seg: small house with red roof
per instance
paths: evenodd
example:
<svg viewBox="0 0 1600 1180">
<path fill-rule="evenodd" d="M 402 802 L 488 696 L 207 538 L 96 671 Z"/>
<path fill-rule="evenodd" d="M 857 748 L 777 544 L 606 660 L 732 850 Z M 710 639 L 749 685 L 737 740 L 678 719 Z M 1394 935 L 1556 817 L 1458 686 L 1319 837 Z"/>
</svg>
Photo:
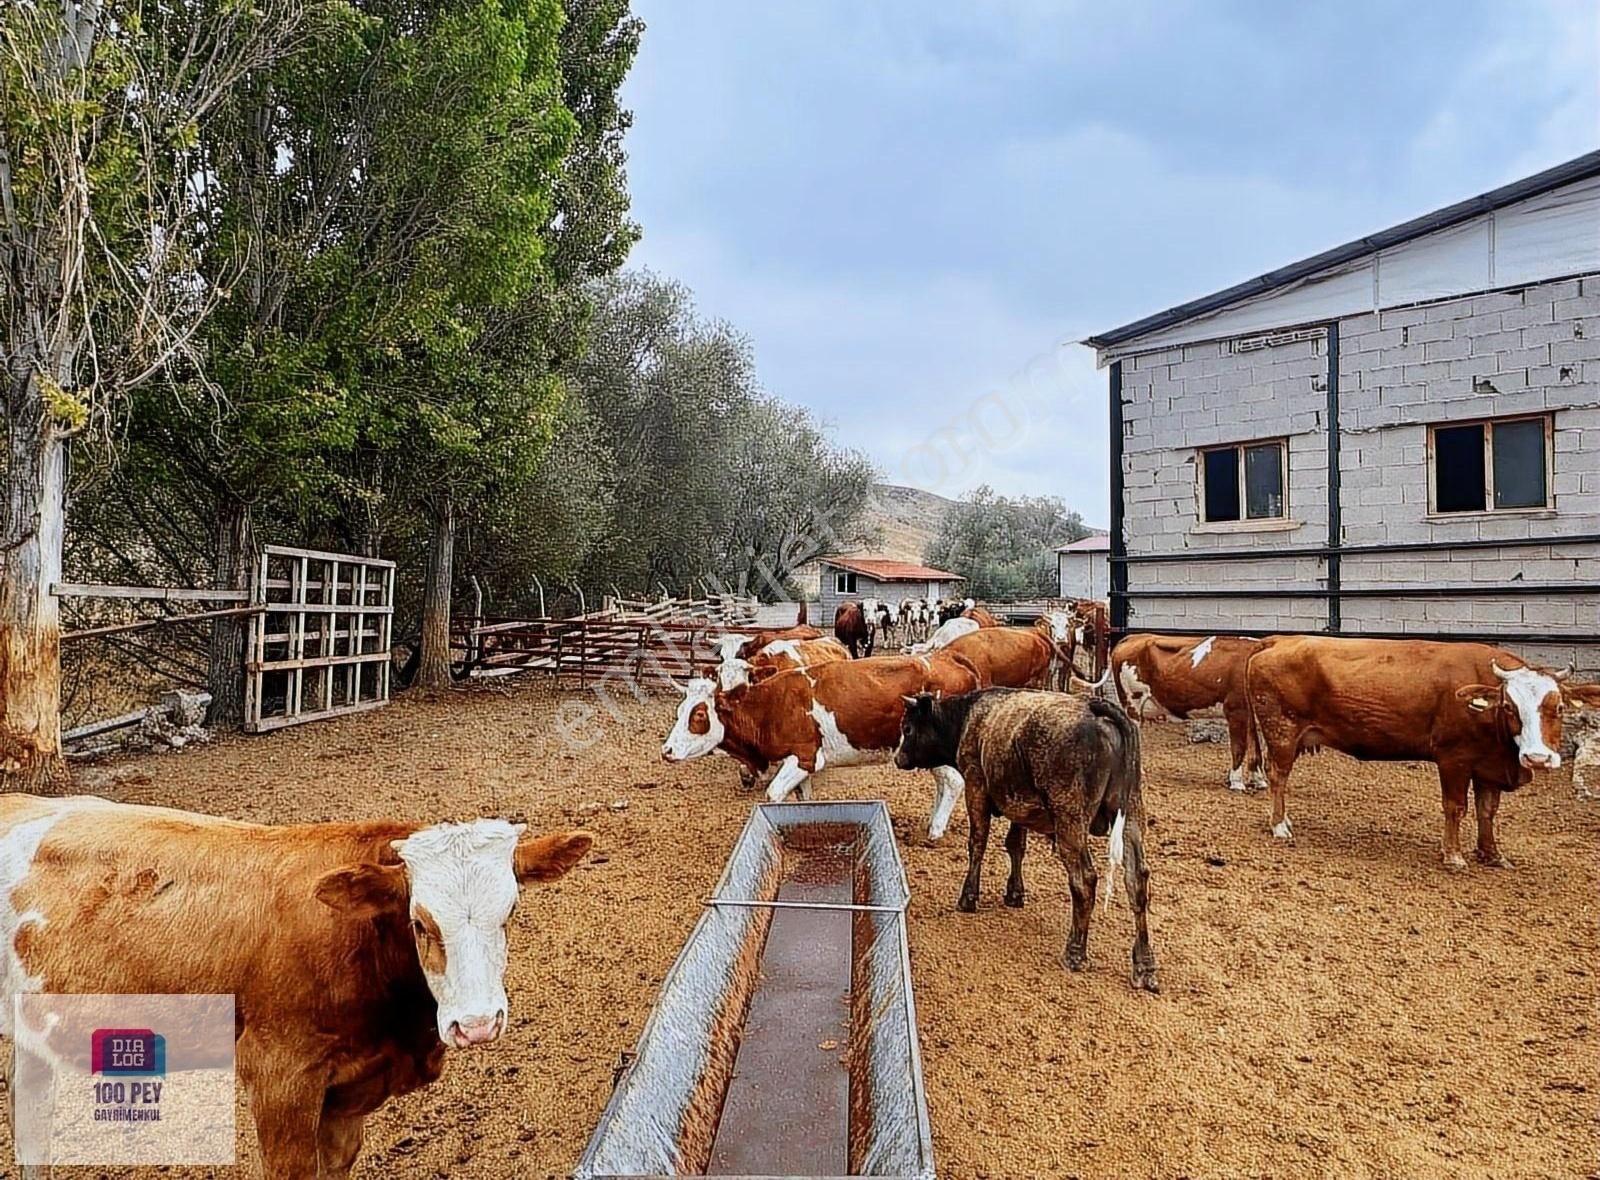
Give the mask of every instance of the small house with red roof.
<svg viewBox="0 0 1600 1180">
<path fill-rule="evenodd" d="M 825 556 L 820 559 L 820 612 L 818 625 L 825 625 L 833 619 L 834 612 L 842 602 L 870 598 L 896 603 L 918 598 L 951 599 L 960 595 L 963 580 L 958 574 L 916 563 L 873 556 Z"/>
</svg>

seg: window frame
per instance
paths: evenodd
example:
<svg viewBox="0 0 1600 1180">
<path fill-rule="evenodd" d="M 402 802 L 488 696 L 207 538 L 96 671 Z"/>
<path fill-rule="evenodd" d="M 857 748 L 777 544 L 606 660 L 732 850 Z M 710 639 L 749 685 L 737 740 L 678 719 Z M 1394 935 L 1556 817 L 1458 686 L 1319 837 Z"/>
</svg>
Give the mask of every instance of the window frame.
<svg viewBox="0 0 1600 1180">
<path fill-rule="evenodd" d="M 835 593 L 841 595 L 857 593 L 856 574 L 852 571 L 836 569 L 835 574 Z"/>
<path fill-rule="evenodd" d="M 1291 521 L 1289 453 L 1287 436 L 1270 436 L 1262 438 L 1198 447 L 1196 469 L 1197 520 L 1200 525 L 1212 528 L 1244 530 L 1255 527 L 1269 528 L 1278 527 Z M 1275 516 L 1252 517 L 1248 515 L 1247 450 L 1275 444 L 1279 451 L 1281 511 Z M 1213 520 L 1206 515 L 1206 464 L 1208 454 L 1232 451 L 1236 454 L 1236 474 L 1239 516 L 1226 520 Z"/>
<path fill-rule="evenodd" d="M 1554 411 L 1546 411 L 1436 422 L 1428 424 L 1427 443 L 1428 515 L 1444 521 L 1491 515 L 1541 514 L 1555 510 L 1554 480 Z M 1497 425 L 1541 421 L 1544 428 L 1544 500 L 1543 504 L 1501 508 L 1496 506 L 1494 466 L 1494 429 Z M 1475 426 L 1481 428 L 1484 453 L 1484 508 L 1478 509 L 1441 510 L 1438 506 L 1438 474 L 1436 434 L 1439 430 L 1450 430 Z"/>
</svg>

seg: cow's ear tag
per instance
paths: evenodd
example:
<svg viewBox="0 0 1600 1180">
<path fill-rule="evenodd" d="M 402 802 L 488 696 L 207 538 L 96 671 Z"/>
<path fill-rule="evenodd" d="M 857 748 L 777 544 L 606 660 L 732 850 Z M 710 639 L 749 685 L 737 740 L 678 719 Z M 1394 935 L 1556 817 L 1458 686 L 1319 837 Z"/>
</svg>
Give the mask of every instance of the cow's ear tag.
<svg viewBox="0 0 1600 1180">
<path fill-rule="evenodd" d="M 1491 702 L 1482 697 L 1474 697 L 1469 702 L 1469 708 L 1476 712 L 1482 712 L 1491 708 Z"/>
</svg>

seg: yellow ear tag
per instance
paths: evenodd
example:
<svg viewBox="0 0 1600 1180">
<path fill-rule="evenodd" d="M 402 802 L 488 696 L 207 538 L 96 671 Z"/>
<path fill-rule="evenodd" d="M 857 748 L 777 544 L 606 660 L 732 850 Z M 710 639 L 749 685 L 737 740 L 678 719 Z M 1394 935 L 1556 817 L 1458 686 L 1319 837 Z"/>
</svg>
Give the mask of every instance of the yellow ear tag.
<svg viewBox="0 0 1600 1180">
<path fill-rule="evenodd" d="M 1480 697 L 1474 697 L 1469 701 L 1469 706 L 1472 710 L 1481 712 L 1487 710 L 1491 707 L 1491 703 L 1487 699 Z"/>
</svg>

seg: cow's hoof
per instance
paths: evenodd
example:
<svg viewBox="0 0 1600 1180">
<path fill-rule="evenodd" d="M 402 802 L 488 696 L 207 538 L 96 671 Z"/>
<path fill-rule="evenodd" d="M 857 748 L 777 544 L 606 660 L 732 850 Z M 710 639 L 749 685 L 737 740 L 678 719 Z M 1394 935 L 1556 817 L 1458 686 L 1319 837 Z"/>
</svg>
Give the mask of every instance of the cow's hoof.
<svg viewBox="0 0 1600 1180">
<path fill-rule="evenodd" d="M 958 898 L 956 905 L 957 912 L 970 913 L 975 913 L 977 910 L 977 898 L 964 894 Z"/>
<path fill-rule="evenodd" d="M 1292 839 L 1293 835 L 1292 824 L 1286 816 L 1283 820 L 1272 828 L 1272 834 L 1275 838 L 1285 840 Z"/>
<path fill-rule="evenodd" d="M 1024 908 L 1025 902 L 1025 895 L 1023 891 L 1019 890 L 1014 892 L 1008 890 L 1004 897 L 1004 905 L 1011 908 Z"/>
<path fill-rule="evenodd" d="M 1476 853 L 1476 858 L 1484 867 L 1499 868 L 1512 868 L 1515 864 L 1497 850 L 1489 851 L 1478 849 Z"/>
<path fill-rule="evenodd" d="M 1229 790 L 1242 793 L 1246 793 L 1249 789 L 1245 781 L 1241 778 L 1237 778 L 1230 776 L 1227 782 L 1227 786 Z"/>
<path fill-rule="evenodd" d="M 1465 859 L 1460 853 L 1453 853 L 1445 856 L 1443 862 L 1446 869 L 1453 871 L 1458 871 L 1463 870 L 1467 867 Z"/>
<path fill-rule="evenodd" d="M 1131 982 L 1136 989 L 1145 991 L 1154 994 L 1159 994 L 1160 989 L 1154 964 L 1144 966 L 1134 965 L 1131 974 Z"/>
<path fill-rule="evenodd" d="M 1063 963 L 1067 970 L 1076 973 L 1082 972 L 1088 966 L 1088 957 L 1086 953 L 1069 949 L 1063 956 Z"/>
<path fill-rule="evenodd" d="M 1261 793 L 1267 791 L 1269 784 L 1265 778 L 1257 777 L 1259 778 L 1253 778 L 1249 781 L 1247 789 L 1251 794 Z"/>
</svg>

